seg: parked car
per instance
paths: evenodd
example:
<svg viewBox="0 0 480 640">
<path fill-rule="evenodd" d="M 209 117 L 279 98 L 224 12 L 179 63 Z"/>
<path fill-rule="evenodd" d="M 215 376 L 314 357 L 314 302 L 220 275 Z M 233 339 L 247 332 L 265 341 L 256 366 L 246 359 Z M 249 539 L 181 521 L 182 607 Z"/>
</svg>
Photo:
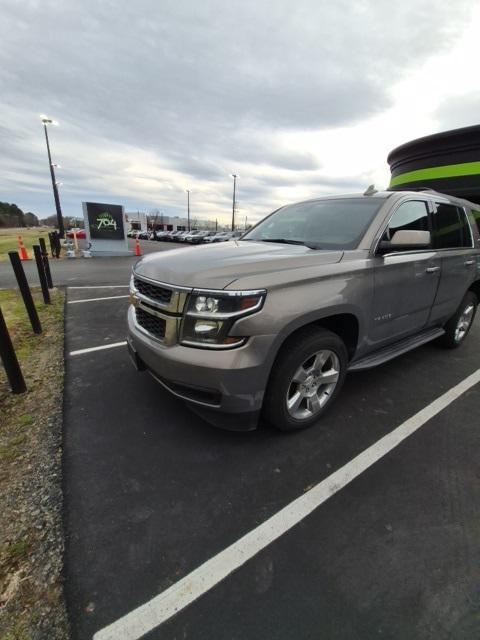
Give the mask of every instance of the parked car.
<svg viewBox="0 0 480 640">
<path fill-rule="evenodd" d="M 260 415 L 281 430 L 295 430 L 313 425 L 336 400 L 348 371 L 362 371 L 381 364 L 434 339 L 446 348 L 456 348 L 464 343 L 474 319 L 480 295 L 480 232 L 475 219 L 480 206 L 436 192 L 368 191 L 361 195 L 321 198 L 282 207 L 247 232 L 238 242 L 212 245 L 199 252 L 160 253 L 143 258 L 135 265 L 131 283 L 132 304 L 128 313 L 128 347 L 138 369 L 148 369 L 165 388 L 188 403 L 190 407 L 217 426 L 236 429 L 255 429 Z"/>
<path fill-rule="evenodd" d="M 158 241 L 164 240 L 167 235 L 170 232 L 162 230 L 158 230 L 154 232 L 154 239 Z"/>
<path fill-rule="evenodd" d="M 183 242 L 185 237 L 189 232 L 185 230 L 183 231 L 176 231 L 172 237 L 175 242 Z"/>
<path fill-rule="evenodd" d="M 190 231 L 185 233 L 185 235 L 181 237 L 181 241 L 184 242 L 190 243 L 193 237 L 201 232 L 197 230 L 192 230 Z"/>
<path fill-rule="evenodd" d="M 236 240 L 242 237 L 243 236 L 245 232 L 243 231 L 235 231 L 233 232 L 232 232 L 229 239 L 232 240 Z"/>
<path fill-rule="evenodd" d="M 192 244 L 199 244 L 203 243 L 206 239 L 208 237 L 216 233 L 212 231 L 203 230 L 192 236 L 188 241 Z"/>
<path fill-rule="evenodd" d="M 205 243 L 210 244 L 216 240 L 213 239 L 219 236 L 219 232 L 213 232 L 212 235 L 207 236 L 204 240 Z"/>
<path fill-rule="evenodd" d="M 223 242 L 229 240 L 230 238 L 231 233 L 229 232 L 219 232 L 215 234 L 215 235 L 208 238 L 207 237 L 205 241 L 211 243 Z"/>
<path fill-rule="evenodd" d="M 214 236 L 218 234 L 217 233 L 216 231 L 205 231 L 201 241 L 203 242 L 201 243 L 210 243 Z"/>
</svg>

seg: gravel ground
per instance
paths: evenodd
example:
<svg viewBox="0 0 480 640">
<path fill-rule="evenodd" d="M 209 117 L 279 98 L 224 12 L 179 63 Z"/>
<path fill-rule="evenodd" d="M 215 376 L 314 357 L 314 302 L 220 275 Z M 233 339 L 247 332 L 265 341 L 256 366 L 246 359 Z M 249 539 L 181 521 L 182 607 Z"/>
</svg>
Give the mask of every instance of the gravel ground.
<svg viewBox="0 0 480 640">
<path fill-rule="evenodd" d="M 66 640 L 69 636 L 63 589 L 62 573 L 64 544 L 62 520 L 62 478 L 61 474 L 63 377 L 63 294 L 57 290 L 53 304 L 41 317 L 44 332 L 41 337 L 23 336 L 21 326 L 15 325 L 15 342 L 20 344 L 18 355 L 26 378 L 28 393 L 13 397 L 8 391 L 5 380 L 0 378 L 0 400 L 2 407 L 0 438 L 0 511 L 2 515 L 0 526 L 0 639 L 5 640 Z"/>
</svg>

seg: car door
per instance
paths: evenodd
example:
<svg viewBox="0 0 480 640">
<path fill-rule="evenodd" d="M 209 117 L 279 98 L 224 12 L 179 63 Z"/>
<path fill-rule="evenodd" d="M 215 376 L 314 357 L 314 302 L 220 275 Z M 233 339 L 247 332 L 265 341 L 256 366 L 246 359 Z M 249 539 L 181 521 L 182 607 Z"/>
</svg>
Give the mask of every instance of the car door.
<svg viewBox="0 0 480 640">
<path fill-rule="evenodd" d="M 464 207 L 455 204 L 437 197 L 434 203 L 432 237 L 433 245 L 441 259 L 441 270 L 442 274 L 432 313 L 432 320 L 440 322 L 448 319 L 455 313 L 467 290 L 476 277 L 477 266 L 476 253 L 471 229 Z"/>
<path fill-rule="evenodd" d="M 419 332 L 427 326 L 439 283 L 441 270 L 440 258 L 436 257 L 432 247 L 426 249 L 389 251 L 381 256 L 377 250 L 374 260 L 374 292 L 370 336 L 372 346 L 379 346 Z M 402 201 L 393 213 L 382 236 L 382 240 L 390 240 L 396 231 L 404 230 L 431 231 L 431 222 L 429 214 L 429 203 L 424 200 L 412 200 Z"/>
</svg>

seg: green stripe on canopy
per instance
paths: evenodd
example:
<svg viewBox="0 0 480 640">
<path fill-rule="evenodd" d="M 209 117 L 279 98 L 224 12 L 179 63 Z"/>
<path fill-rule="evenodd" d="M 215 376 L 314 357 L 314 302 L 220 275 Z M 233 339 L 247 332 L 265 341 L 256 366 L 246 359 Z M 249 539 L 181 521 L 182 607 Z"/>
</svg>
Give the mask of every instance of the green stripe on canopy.
<svg viewBox="0 0 480 640">
<path fill-rule="evenodd" d="M 390 187 L 425 180 L 431 180 L 479 174 L 479 182 L 480 180 L 480 161 L 475 162 L 463 163 L 421 169 L 400 174 L 391 178 Z"/>
</svg>

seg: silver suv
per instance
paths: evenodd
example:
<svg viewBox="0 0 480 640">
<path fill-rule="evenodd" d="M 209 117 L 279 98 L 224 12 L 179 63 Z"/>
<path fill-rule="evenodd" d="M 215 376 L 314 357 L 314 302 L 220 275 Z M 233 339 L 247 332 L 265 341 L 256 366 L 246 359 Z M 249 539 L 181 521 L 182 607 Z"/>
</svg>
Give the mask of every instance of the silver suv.
<svg viewBox="0 0 480 640">
<path fill-rule="evenodd" d="M 472 324 L 480 295 L 480 244 L 478 223 L 480 206 L 435 192 L 369 192 L 365 194 L 316 199 L 282 207 L 256 225 L 239 240 L 179 251 L 148 254 L 135 265 L 131 281 L 131 304 L 128 314 L 128 347 L 138 370 L 148 370 L 168 391 L 187 401 L 190 407 L 216 426 L 240 430 L 256 428 L 260 416 L 282 430 L 293 430 L 313 425 L 338 395 L 347 371 L 372 368 L 433 339 L 450 348 L 461 346 Z"/>
</svg>

